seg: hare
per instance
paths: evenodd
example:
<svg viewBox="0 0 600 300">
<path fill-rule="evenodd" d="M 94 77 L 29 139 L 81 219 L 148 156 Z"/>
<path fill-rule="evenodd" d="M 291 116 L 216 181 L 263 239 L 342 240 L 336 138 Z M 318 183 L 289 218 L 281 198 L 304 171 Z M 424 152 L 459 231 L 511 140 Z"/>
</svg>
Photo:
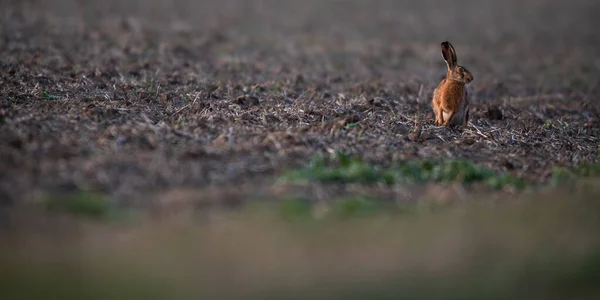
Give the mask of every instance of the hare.
<svg viewBox="0 0 600 300">
<path fill-rule="evenodd" d="M 469 116 L 469 106 L 470 98 L 466 86 L 469 83 L 474 79 L 472 73 L 462 66 L 457 64 L 457 56 L 454 47 L 447 41 L 441 43 L 441 49 L 442 55 L 447 64 L 448 69 L 446 77 L 438 85 L 434 90 L 432 103 L 437 125 L 440 126 L 460 125 L 467 127 Z"/>
</svg>

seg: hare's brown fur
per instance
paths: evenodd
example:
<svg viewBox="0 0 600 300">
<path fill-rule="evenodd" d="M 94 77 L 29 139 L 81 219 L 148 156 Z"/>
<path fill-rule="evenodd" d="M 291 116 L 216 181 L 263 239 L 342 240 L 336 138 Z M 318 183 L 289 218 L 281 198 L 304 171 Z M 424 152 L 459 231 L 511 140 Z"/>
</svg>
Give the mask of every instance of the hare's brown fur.
<svg viewBox="0 0 600 300">
<path fill-rule="evenodd" d="M 448 68 L 446 78 L 441 81 L 435 89 L 433 95 L 432 103 L 437 125 L 440 126 L 460 125 L 467 126 L 469 116 L 468 111 L 470 101 L 466 86 L 469 83 L 473 80 L 472 74 L 464 67 L 457 64 L 457 58 L 456 53 L 452 45 L 448 42 L 443 42 L 441 45 L 443 58 L 447 63 Z"/>
</svg>

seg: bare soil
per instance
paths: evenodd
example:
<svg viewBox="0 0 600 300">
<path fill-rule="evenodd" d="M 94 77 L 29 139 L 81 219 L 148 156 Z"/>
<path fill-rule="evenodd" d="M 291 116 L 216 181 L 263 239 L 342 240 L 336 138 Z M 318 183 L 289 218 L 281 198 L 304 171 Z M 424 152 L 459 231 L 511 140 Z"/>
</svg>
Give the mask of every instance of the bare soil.
<svg viewBox="0 0 600 300">
<path fill-rule="evenodd" d="M 40 194 L 86 189 L 99 190 L 121 205 L 143 205 L 159 200 L 156 195 L 189 195 L 200 198 L 214 192 L 224 198 L 258 198 L 284 170 L 304 165 L 313 155 L 337 151 L 358 155 L 375 164 L 384 165 L 407 159 L 432 158 L 463 158 L 545 184 L 554 165 L 569 166 L 591 161 L 598 156 L 600 125 L 600 18 L 600 2 L 579 0 L 358 1 L 276 0 L 145 1 L 1 0 L 0 5 L 0 198 L 3 203 L 19 203 Z M 459 61 L 475 75 L 470 88 L 473 95 L 470 126 L 464 130 L 435 127 L 430 104 L 432 90 L 446 72 L 438 44 L 449 39 L 457 49 Z M 417 125 L 421 128 L 420 136 L 410 136 Z M 401 195 L 390 187 L 392 198 Z"/>
</svg>

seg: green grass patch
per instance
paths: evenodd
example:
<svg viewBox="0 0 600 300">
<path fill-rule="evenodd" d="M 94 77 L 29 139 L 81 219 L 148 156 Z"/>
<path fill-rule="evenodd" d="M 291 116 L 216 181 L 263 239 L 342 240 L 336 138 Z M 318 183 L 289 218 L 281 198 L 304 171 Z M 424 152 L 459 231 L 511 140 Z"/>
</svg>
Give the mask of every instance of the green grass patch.
<svg viewBox="0 0 600 300">
<path fill-rule="evenodd" d="M 468 185 L 476 183 L 483 183 L 494 189 L 501 189 L 507 187 L 513 187 L 519 190 L 525 189 L 525 181 L 510 174 L 501 172 L 474 164 L 466 160 L 433 160 L 407 161 L 388 167 L 375 166 L 364 161 L 358 157 L 351 157 L 340 153 L 327 157 L 319 157 L 312 160 L 307 167 L 285 173 L 279 180 L 280 183 L 308 183 L 312 182 L 333 183 L 355 183 L 368 184 L 379 183 L 391 185 L 396 184 L 408 184 L 434 182 L 439 183 L 461 182 Z"/>
<path fill-rule="evenodd" d="M 42 208 L 49 212 L 65 214 L 71 215 L 77 217 L 81 217 L 103 221 L 129 219 L 131 216 L 130 212 L 119 210 L 113 207 L 105 195 L 94 192 L 82 190 L 72 193 L 57 195 L 47 195 L 41 202 Z"/>
</svg>

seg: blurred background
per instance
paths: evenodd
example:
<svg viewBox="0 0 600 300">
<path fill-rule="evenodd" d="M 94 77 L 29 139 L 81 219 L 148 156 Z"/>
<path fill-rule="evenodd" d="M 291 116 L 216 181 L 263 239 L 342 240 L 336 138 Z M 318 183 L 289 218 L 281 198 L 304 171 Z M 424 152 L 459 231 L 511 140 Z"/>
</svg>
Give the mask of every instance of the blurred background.
<svg viewBox="0 0 600 300">
<path fill-rule="evenodd" d="M 322 76 L 319 72 L 342 74 L 355 79 L 384 78 L 391 81 L 418 78 L 428 83 L 446 72 L 438 50 L 440 41 L 449 40 L 457 47 L 460 62 L 474 69 L 476 80 L 473 85 L 480 90 L 487 89 L 481 96 L 492 97 L 489 84 L 500 81 L 510 90 L 502 92 L 521 96 L 541 91 L 553 91 L 570 86 L 581 76 L 597 81 L 599 74 L 590 71 L 599 68 L 598 51 L 600 40 L 596 31 L 598 21 L 595 17 L 600 9 L 598 1 L 526 0 L 494 1 L 490 0 L 418 1 L 353 0 L 299 1 L 254 0 L 190 1 L 183 0 L 121 1 L 5 1 L 2 5 L 4 39 L 17 34 L 23 39 L 40 33 L 26 31 L 39 22 L 47 23 L 43 30 L 61 35 L 60 42 L 41 44 L 40 48 L 58 46 L 63 51 L 77 51 L 75 36 L 97 33 L 116 40 L 123 45 L 148 38 L 153 47 L 144 50 L 148 56 L 161 49 L 181 52 L 201 75 L 207 75 L 219 60 L 234 59 L 241 63 L 257 62 L 269 67 L 291 66 L 301 62 L 312 70 L 302 75 L 309 78 Z M 21 22 L 9 22 L 17 18 Z"/>
</svg>

